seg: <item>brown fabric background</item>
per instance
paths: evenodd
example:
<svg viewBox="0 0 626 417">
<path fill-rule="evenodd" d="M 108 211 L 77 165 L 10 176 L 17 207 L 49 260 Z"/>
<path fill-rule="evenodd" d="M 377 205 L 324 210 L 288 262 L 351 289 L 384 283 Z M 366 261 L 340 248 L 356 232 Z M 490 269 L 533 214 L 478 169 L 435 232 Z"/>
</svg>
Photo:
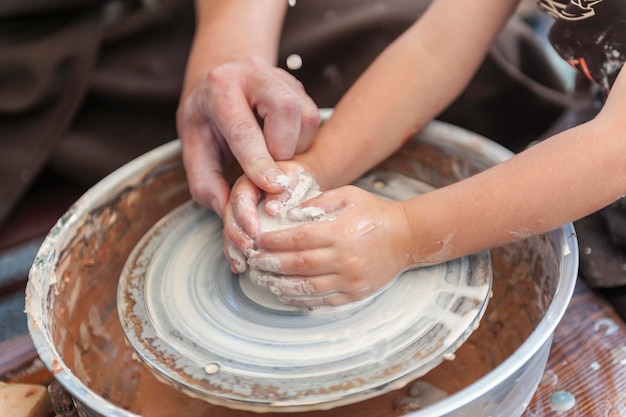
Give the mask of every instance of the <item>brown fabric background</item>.
<svg viewBox="0 0 626 417">
<path fill-rule="evenodd" d="M 176 138 L 174 116 L 194 27 L 192 2 L 181 0 L 154 2 L 69 0 L 52 3 L 31 0 L 4 3 L 0 11 L 0 137 L 0 223 L 44 166 L 82 182 L 93 183 L 129 160 L 160 144 Z M 284 30 L 280 62 L 284 62 L 287 55 L 297 53 L 303 57 L 304 67 L 294 72 L 320 107 L 332 107 L 368 64 L 379 53 L 424 11 L 429 1 L 392 0 L 383 3 L 352 0 L 338 2 L 302 0 L 289 10 Z M 442 115 L 442 119 L 474 130 L 517 150 L 546 129 L 563 110 L 561 87 L 526 26 L 516 22 L 505 32 L 471 85 L 458 102 Z M 526 85 L 528 79 L 556 97 L 540 97 Z M 525 67 L 533 70 L 527 77 L 521 70 Z M 521 99 L 530 104 L 521 108 L 518 103 Z"/>
<path fill-rule="evenodd" d="M 161 144 L 176 138 L 175 114 L 194 27 L 193 3 L 189 0 L 58 0 L 54 2 L 39 0 L 8 0 L 0 4 L 0 225 L 45 167 L 69 179 L 90 185 L 130 160 Z M 517 152 L 548 132 L 570 126 L 591 115 L 589 100 L 578 101 L 575 107 L 546 57 L 544 49 L 527 25 L 514 18 L 500 36 L 467 90 L 438 118 L 482 134 Z M 389 0 L 384 2 L 357 0 L 298 0 L 296 6 L 289 9 L 284 29 L 279 62 L 284 63 L 288 55 L 298 53 L 303 59 L 303 68 L 293 71 L 320 107 L 332 107 L 372 60 L 426 9 L 429 0 Z M 589 227 L 604 237 L 603 243 L 618 251 L 601 228 Z M 623 243 L 624 234 L 615 233 L 613 238 Z M 624 218 L 612 215 L 612 225 Z M 626 283 L 626 272 L 619 277 Z"/>
<path fill-rule="evenodd" d="M 175 112 L 182 84 L 183 73 L 194 29 L 193 4 L 188 1 L 159 2 L 158 7 L 147 8 L 136 2 L 77 1 L 34 3 L 32 13 L 25 12 L 27 2 L 3 5 L 0 11 L 0 131 L 0 225 L 44 167 L 49 167 L 77 181 L 91 184 L 131 159 L 176 137 Z M 41 11 L 52 4 L 56 4 L 57 9 Z"/>
</svg>

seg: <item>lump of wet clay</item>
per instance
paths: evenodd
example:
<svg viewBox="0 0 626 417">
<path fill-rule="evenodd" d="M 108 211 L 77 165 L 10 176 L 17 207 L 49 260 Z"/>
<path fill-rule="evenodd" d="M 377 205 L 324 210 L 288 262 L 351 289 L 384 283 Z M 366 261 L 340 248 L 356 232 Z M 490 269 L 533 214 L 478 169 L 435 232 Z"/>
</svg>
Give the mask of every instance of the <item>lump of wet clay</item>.
<svg viewBox="0 0 626 417">
<path fill-rule="evenodd" d="M 266 213 L 264 207 L 264 201 L 258 202 L 257 211 L 262 233 L 296 226 L 306 222 L 319 220 L 325 217 L 325 212 L 321 209 L 316 207 L 298 208 L 300 204 L 321 194 L 319 187 L 312 177 L 301 172 L 298 177 L 298 183 L 291 193 L 290 197 L 281 208 L 277 216 L 271 216 Z"/>
</svg>

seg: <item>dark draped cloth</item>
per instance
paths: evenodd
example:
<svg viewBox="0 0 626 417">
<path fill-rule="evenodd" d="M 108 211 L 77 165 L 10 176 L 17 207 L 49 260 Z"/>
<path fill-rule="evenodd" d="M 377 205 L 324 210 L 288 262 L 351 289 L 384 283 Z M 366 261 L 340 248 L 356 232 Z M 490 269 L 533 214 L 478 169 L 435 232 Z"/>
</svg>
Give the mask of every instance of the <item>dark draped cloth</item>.
<svg viewBox="0 0 626 417">
<path fill-rule="evenodd" d="M 183 75 L 195 27 L 193 1 L 187 0 L 2 0 L 0 6 L 0 227 L 45 168 L 71 180 L 91 185 L 125 163 L 153 148 L 176 138 L 175 114 L 183 81 Z M 499 37 L 468 87 L 438 118 L 481 134 L 517 152 L 533 141 L 589 118 L 595 109 L 585 89 L 578 95 L 568 94 L 531 27 L 514 17 Z M 392 41 L 420 16 L 429 4 L 427 0 L 389 0 L 385 2 L 364 0 L 299 0 L 288 10 L 281 43 L 279 65 L 284 66 L 287 56 L 297 54 L 303 58 L 302 68 L 289 71 L 302 81 L 307 91 L 320 107 L 332 107 L 372 60 Z M 616 227 L 609 240 L 602 241 L 612 250 L 624 252 L 624 218 L 616 215 L 591 228 L 606 237 L 605 228 L 608 223 Z M 626 284 L 625 272 L 619 276 Z"/>
</svg>

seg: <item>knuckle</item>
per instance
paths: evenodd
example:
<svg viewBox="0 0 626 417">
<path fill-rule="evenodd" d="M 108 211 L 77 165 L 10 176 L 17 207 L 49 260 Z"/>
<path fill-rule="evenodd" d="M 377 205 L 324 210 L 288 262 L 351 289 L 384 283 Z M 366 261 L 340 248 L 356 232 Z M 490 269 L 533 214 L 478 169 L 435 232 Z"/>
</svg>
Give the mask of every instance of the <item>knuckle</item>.
<svg viewBox="0 0 626 417">
<path fill-rule="evenodd" d="M 219 65 L 209 70 L 202 80 L 202 85 L 212 87 L 224 85 L 230 82 L 233 77 L 233 72 L 229 65 Z"/>
<path fill-rule="evenodd" d="M 352 271 L 357 270 L 360 264 L 360 257 L 353 255 L 351 256 L 347 256 L 344 261 L 347 268 Z"/>
<path fill-rule="evenodd" d="M 366 286 L 366 280 L 360 275 L 352 275 L 347 281 L 345 289 L 351 294 L 359 292 L 359 290 L 365 286 Z"/>
<path fill-rule="evenodd" d="M 244 236 L 240 232 L 240 230 L 234 225 L 224 229 L 223 235 L 223 239 L 230 245 L 238 250 L 242 250 L 246 249 L 246 245 L 247 241 Z"/>
<path fill-rule="evenodd" d="M 358 187 L 351 185 L 347 185 L 342 187 L 342 191 L 343 195 L 342 199 L 345 202 L 355 201 L 357 199 L 357 195 L 360 193 L 360 189 Z"/>
<path fill-rule="evenodd" d="M 293 90 L 285 89 L 278 94 L 275 99 L 276 101 L 276 105 L 279 111 L 288 115 L 293 115 L 299 113 L 301 110 L 301 106 L 299 102 L 299 97 Z"/>
<path fill-rule="evenodd" d="M 292 234 L 290 239 L 294 249 L 296 249 L 300 248 L 307 242 L 307 238 L 306 234 L 300 231 L 297 231 Z"/>
<path fill-rule="evenodd" d="M 338 283 L 335 279 L 320 279 L 315 281 L 314 289 L 317 294 L 330 294 L 340 290 Z"/>
<path fill-rule="evenodd" d="M 241 120 L 232 124 L 229 130 L 229 136 L 231 141 L 239 143 L 240 142 L 245 142 L 249 140 L 256 134 L 259 128 L 258 124 L 256 122 L 248 120 Z"/>
<path fill-rule="evenodd" d="M 306 257 L 302 255 L 299 255 L 294 259 L 293 264 L 293 268 L 295 272 L 295 273 L 300 275 L 310 270 L 311 264 L 311 263 Z"/>
<path fill-rule="evenodd" d="M 189 185 L 189 191 L 191 196 L 193 200 L 202 205 L 206 207 L 210 207 L 210 204 L 212 197 L 210 193 L 210 187 L 208 187 L 202 182 L 196 181 L 192 181 Z"/>
<path fill-rule="evenodd" d="M 294 84 L 294 86 L 303 92 L 305 91 L 305 89 L 304 85 L 301 81 L 294 77 L 293 77 L 289 74 L 290 77 L 292 77 Z"/>
<path fill-rule="evenodd" d="M 301 117 L 303 125 L 309 128 L 315 128 L 319 126 L 321 118 L 319 111 L 317 107 L 311 106 L 303 106 Z"/>
<path fill-rule="evenodd" d="M 266 62 L 262 59 L 260 57 L 254 56 L 248 56 L 241 61 L 247 66 L 254 70 L 256 69 L 257 70 L 262 68 L 266 66 Z"/>
</svg>

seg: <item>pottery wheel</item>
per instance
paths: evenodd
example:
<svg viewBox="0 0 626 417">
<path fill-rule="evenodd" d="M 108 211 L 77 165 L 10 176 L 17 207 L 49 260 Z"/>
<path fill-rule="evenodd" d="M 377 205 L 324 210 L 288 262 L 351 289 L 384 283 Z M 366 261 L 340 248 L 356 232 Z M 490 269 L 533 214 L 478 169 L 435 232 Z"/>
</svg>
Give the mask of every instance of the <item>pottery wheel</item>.
<svg viewBox="0 0 626 417">
<path fill-rule="evenodd" d="M 453 353 L 477 326 L 487 304 L 491 282 L 490 254 L 485 252 L 438 265 L 406 272 L 398 277 L 384 290 L 351 308 L 340 309 L 335 313 L 315 314 L 297 309 L 273 309 L 259 305 L 245 294 L 238 277 L 231 273 L 223 252 L 221 219 L 212 212 L 190 201 L 171 212 L 152 227 L 138 243 L 128 259 L 121 276 L 118 291 L 118 310 L 126 338 L 140 360 L 148 366 L 159 379 L 190 395 L 218 405 L 254 411 L 301 411 L 330 408 L 360 401 L 399 388 L 428 371 L 445 359 L 453 359 Z M 428 189 L 425 184 L 396 174 L 377 173 L 362 178 L 356 185 L 390 199 L 409 198 Z"/>
</svg>

